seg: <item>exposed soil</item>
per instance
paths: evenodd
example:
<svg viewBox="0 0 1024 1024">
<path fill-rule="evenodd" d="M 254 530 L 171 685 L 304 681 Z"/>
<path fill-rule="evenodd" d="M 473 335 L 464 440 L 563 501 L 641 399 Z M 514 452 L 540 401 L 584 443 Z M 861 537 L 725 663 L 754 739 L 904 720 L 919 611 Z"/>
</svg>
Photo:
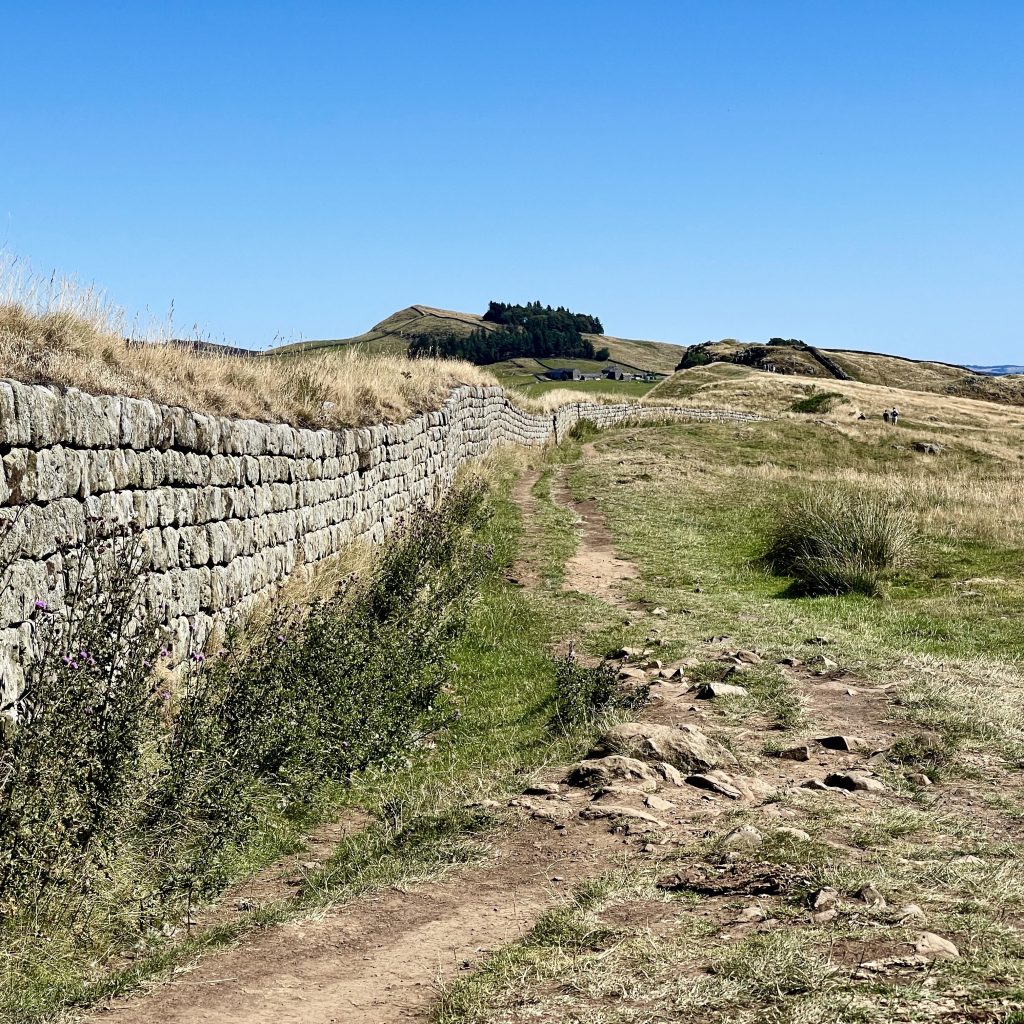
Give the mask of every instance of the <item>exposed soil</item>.
<svg viewBox="0 0 1024 1024">
<path fill-rule="evenodd" d="M 622 838 L 604 832 L 571 825 L 559 831 L 539 820 L 525 823 L 513 837 L 501 843 L 485 863 L 458 872 L 439 882 L 425 883 L 357 900 L 322 917 L 247 936 L 238 946 L 207 958 L 152 992 L 104 1006 L 93 1019 L 128 1024 L 166 1024 L 200 1021 L 254 1024 L 380 1024 L 424 1020 L 437 995 L 437 985 L 473 965 L 486 952 L 525 935 L 544 908 L 559 900 L 567 879 L 574 882 L 603 872 Z"/>
<path fill-rule="evenodd" d="M 566 563 L 564 588 L 592 596 L 611 604 L 627 607 L 622 592 L 623 584 L 638 577 L 638 570 L 632 562 L 619 555 L 611 532 L 596 500 L 592 498 L 577 501 L 573 496 L 564 471 L 558 478 L 554 491 L 555 499 L 576 515 L 580 532 L 579 544 L 576 552 Z M 583 459 L 593 456 L 594 446 L 590 443 L 583 445 Z"/>
</svg>

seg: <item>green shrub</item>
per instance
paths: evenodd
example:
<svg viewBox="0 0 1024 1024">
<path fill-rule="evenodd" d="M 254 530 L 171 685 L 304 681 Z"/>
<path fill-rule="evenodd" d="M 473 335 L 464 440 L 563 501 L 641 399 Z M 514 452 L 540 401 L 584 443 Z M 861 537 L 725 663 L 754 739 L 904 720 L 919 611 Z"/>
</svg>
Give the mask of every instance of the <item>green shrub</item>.
<svg viewBox="0 0 1024 1024">
<path fill-rule="evenodd" d="M 793 403 L 790 407 L 790 411 L 801 413 L 826 413 L 839 401 L 845 400 L 841 393 L 833 392 L 813 392 L 808 396 Z"/>
<path fill-rule="evenodd" d="M 110 942 L 125 943 L 178 916 L 193 899 L 220 891 L 250 851 L 279 842 L 290 816 L 300 819 L 328 787 L 343 785 L 363 768 L 393 764 L 397 756 L 458 717 L 449 661 L 491 557 L 473 537 L 488 513 L 481 486 L 459 488 L 438 508 L 417 510 L 402 531 L 381 548 L 379 561 L 363 579 L 351 577 L 337 593 L 306 608 L 279 602 L 258 634 L 230 631 L 219 654 L 193 652 L 183 672 L 153 672 L 163 654 L 164 632 L 148 611 L 139 582 L 146 576 L 136 535 L 90 541 L 64 561 L 76 567 L 66 600 L 50 611 L 41 599 L 37 614 L 38 654 L 26 666 L 26 684 L 16 703 L 17 722 L 0 734 L 0 936 L 65 936 L 98 927 Z"/>
<path fill-rule="evenodd" d="M 69 922 L 84 895 L 100 882 L 125 843 L 124 819 L 134 815 L 144 787 L 140 782 L 146 751 L 157 732 L 157 700 L 151 688 L 151 670 L 160 650 L 161 631 L 142 603 L 139 580 L 144 559 L 134 532 L 108 534 L 90 521 L 87 540 L 63 557 L 69 575 L 64 600 L 50 606 L 46 595 L 38 595 L 33 616 L 35 655 L 25 666 L 22 691 L 2 709 L 6 726 L 0 739 L 0 890 L 5 901 L 0 910 L 0 921 L 45 904 L 48 920 Z"/>
<path fill-rule="evenodd" d="M 616 670 L 605 662 L 591 668 L 581 665 L 571 648 L 566 657 L 556 663 L 554 705 L 550 725 L 553 730 L 565 734 L 594 723 L 604 713 L 611 710 L 636 710 L 645 705 L 650 695 L 649 683 L 627 689 L 618 682 Z"/>
<path fill-rule="evenodd" d="M 794 578 L 794 592 L 809 595 L 855 593 L 878 597 L 884 578 L 909 563 L 915 540 L 915 530 L 911 513 L 891 497 L 870 495 L 839 489 L 821 489 L 790 498 L 778 511 L 765 560 L 772 573 Z"/>
</svg>

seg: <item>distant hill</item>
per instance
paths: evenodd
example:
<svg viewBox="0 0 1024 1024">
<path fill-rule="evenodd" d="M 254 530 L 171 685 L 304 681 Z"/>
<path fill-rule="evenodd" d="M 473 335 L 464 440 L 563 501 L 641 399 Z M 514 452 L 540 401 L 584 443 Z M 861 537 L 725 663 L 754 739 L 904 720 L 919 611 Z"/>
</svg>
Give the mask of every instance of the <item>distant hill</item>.
<svg viewBox="0 0 1024 1024">
<path fill-rule="evenodd" d="M 968 364 L 967 368 L 983 375 L 996 376 L 1013 375 L 1024 374 L 1024 366 L 1016 365 L 980 366 Z"/>
<path fill-rule="evenodd" d="M 308 341 L 283 346 L 269 351 L 273 354 L 295 353 L 353 346 L 364 352 L 381 352 L 399 355 L 407 351 L 412 336 L 439 335 L 454 333 L 468 335 L 477 330 L 497 330 L 499 325 L 485 321 L 481 315 L 460 312 L 421 305 L 413 305 L 394 313 L 360 335 L 349 338 Z M 626 339 L 603 335 L 583 334 L 596 348 L 608 347 L 611 361 L 631 367 L 667 374 L 673 371 L 686 350 L 685 346 L 662 342 Z"/>
<path fill-rule="evenodd" d="M 681 361 L 683 371 L 719 363 L 729 363 L 778 374 L 851 381 L 1024 406 L 1024 376 L 998 376 L 963 366 L 856 350 L 824 349 L 798 342 L 771 344 L 747 343 L 727 339 L 689 347 Z M 659 394 L 664 394 L 672 388 L 658 388 Z"/>
</svg>

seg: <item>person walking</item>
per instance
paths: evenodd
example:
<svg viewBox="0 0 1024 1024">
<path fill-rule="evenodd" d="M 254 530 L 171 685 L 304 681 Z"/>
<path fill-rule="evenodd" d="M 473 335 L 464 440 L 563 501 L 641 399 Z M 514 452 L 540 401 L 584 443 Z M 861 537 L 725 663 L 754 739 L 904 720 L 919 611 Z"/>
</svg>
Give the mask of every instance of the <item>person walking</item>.
<svg viewBox="0 0 1024 1024">
<path fill-rule="evenodd" d="M 890 415 L 890 411 L 888 408 L 883 411 L 883 420 L 887 425 L 890 421 L 891 417 Z"/>
<path fill-rule="evenodd" d="M 893 407 L 891 411 L 891 421 L 894 426 L 897 425 L 899 414 L 898 408 Z"/>
</svg>

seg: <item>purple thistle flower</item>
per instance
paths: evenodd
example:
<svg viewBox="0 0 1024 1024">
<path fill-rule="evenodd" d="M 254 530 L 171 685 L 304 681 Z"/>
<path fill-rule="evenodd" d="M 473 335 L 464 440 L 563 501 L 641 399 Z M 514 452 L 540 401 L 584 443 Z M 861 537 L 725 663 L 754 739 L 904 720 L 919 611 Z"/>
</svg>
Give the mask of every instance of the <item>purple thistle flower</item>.
<svg viewBox="0 0 1024 1024">
<path fill-rule="evenodd" d="M 34 607 L 39 610 L 45 611 L 49 610 L 48 605 L 46 601 L 41 599 L 37 599 L 34 603 Z"/>
</svg>

